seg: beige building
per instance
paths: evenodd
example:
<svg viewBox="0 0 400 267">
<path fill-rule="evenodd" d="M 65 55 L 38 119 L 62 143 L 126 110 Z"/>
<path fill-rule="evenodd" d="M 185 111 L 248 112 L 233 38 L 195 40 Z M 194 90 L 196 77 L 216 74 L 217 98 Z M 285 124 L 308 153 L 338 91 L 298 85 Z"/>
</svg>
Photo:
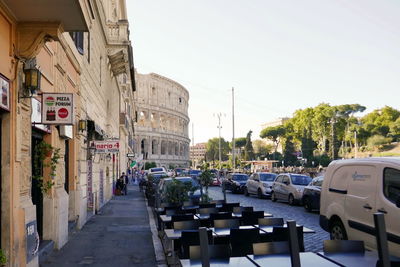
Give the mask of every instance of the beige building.
<svg viewBox="0 0 400 267">
<path fill-rule="evenodd" d="M 192 161 L 193 165 L 197 165 L 194 163 L 199 163 L 200 161 L 205 160 L 206 150 L 206 143 L 199 143 L 193 146 L 190 146 L 190 160 Z"/>
<path fill-rule="evenodd" d="M 135 128 L 136 143 L 135 150 L 136 154 L 143 155 L 144 162 L 154 162 L 159 166 L 164 166 L 168 168 L 174 166 L 180 166 L 184 167 L 189 165 L 189 149 L 188 126 L 189 122 L 188 111 L 189 92 L 180 84 L 170 79 L 154 73 L 146 74 L 142 74 L 136 73 L 136 83 L 137 87 L 136 102 L 136 113 L 137 118 Z"/>
<path fill-rule="evenodd" d="M 261 125 L 261 129 L 264 129 L 269 127 L 273 127 L 281 125 L 283 125 L 285 122 L 286 121 L 290 119 L 286 117 L 284 117 L 270 122 L 267 122 Z M 275 148 L 275 144 L 272 140 L 266 139 L 264 139 L 266 144 L 269 145 L 273 145 Z M 283 148 L 281 143 L 280 141 L 277 148 L 277 152 L 281 153 L 283 152 Z"/>
<path fill-rule="evenodd" d="M 60 250 L 68 240 L 68 226 L 75 223 L 78 228 L 82 227 L 89 217 L 112 197 L 112 182 L 129 163 L 125 153 L 133 152 L 134 83 L 131 78 L 133 67 L 124 0 L 43 0 L 34 3 L 26 0 L 0 0 L 0 85 L 2 96 L 0 104 L 0 201 L 0 220 L 1 224 L 0 249 L 5 252 L 8 262 L 6 266 L 39 266 L 39 251 L 45 246 Z M 68 125 L 43 125 L 40 118 L 46 101 L 42 101 L 40 93 L 71 93 L 74 107 L 71 112 L 74 121 Z M 119 153 L 98 154 L 89 148 L 92 140 L 119 140 Z M 32 94 L 32 87 L 28 88 L 29 80 L 34 84 L 39 80 L 40 90 Z M 30 70 L 40 71 L 41 77 L 29 76 Z"/>
</svg>

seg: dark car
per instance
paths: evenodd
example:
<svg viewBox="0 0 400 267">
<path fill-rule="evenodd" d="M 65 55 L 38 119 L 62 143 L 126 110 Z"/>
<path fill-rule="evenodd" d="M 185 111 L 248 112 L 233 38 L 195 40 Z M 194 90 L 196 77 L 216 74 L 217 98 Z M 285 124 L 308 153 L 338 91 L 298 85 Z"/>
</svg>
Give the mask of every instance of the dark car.
<svg viewBox="0 0 400 267">
<path fill-rule="evenodd" d="M 189 176 L 197 180 L 200 175 L 201 175 L 202 171 L 200 170 L 189 170 Z"/>
<path fill-rule="evenodd" d="M 229 190 L 233 193 L 243 193 L 244 191 L 245 186 L 248 179 L 248 175 L 240 173 L 231 173 L 227 175 L 227 176 L 222 182 L 222 189 Z"/>
<path fill-rule="evenodd" d="M 304 188 L 302 201 L 305 209 L 306 211 L 310 212 L 315 209 L 315 210 L 319 210 L 320 206 L 320 200 L 321 188 L 323 181 L 324 177 L 322 176 L 318 176 L 311 181 L 309 185 Z"/>
</svg>

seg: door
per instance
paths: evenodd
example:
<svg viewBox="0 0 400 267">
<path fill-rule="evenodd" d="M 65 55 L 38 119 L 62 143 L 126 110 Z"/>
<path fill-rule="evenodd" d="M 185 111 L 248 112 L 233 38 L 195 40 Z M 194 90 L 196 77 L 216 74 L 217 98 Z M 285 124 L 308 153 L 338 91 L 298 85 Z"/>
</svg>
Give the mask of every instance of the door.
<svg viewBox="0 0 400 267">
<path fill-rule="evenodd" d="M 32 179 L 32 185 L 31 189 L 32 199 L 33 204 L 36 206 L 36 210 L 37 230 L 40 238 L 42 241 L 43 233 L 43 194 L 39 183 L 37 179 Z M 44 141 L 43 140 L 42 135 L 38 134 L 32 130 L 32 154 L 31 152 L 32 158 L 32 177 L 39 176 L 43 176 L 43 166 L 42 162 L 35 157 L 35 153 L 36 155 L 38 150 L 37 148 L 40 142 Z"/>
<path fill-rule="evenodd" d="M 347 170 L 344 172 L 348 177 L 348 185 L 347 194 L 345 200 L 345 216 L 348 226 L 348 238 L 352 240 L 364 240 L 366 247 L 376 247 L 376 240 L 373 234 L 374 224 L 373 214 L 376 210 L 375 205 L 377 189 L 377 181 L 382 179 L 380 174 L 379 177 L 375 166 L 364 165 L 358 165 L 356 166 L 346 166 Z M 345 220 L 343 223 L 346 224 Z"/>
<path fill-rule="evenodd" d="M 257 177 L 257 174 L 253 174 L 249 179 L 248 184 L 248 192 L 252 194 L 256 193 L 255 192 L 255 185 Z"/>
<path fill-rule="evenodd" d="M 286 175 L 284 175 L 281 186 L 281 197 L 282 199 L 287 201 L 290 193 L 290 189 L 289 189 L 291 185 L 290 178 Z"/>
<path fill-rule="evenodd" d="M 274 193 L 276 198 L 280 198 L 281 194 L 281 188 L 284 176 L 283 175 L 279 175 L 274 183 L 273 190 L 274 188 Z"/>
<path fill-rule="evenodd" d="M 385 168 L 383 171 L 383 183 L 378 183 L 378 191 L 376 203 L 377 212 L 381 212 L 385 214 L 385 219 L 386 231 L 388 235 L 388 241 L 390 254 L 400 257 L 400 226 L 399 221 L 400 207 L 396 206 L 396 202 L 398 202 L 400 198 L 400 168 L 396 167 L 397 168 Z"/>
<path fill-rule="evenodd" d="M 1 226 L 3 225 L 2 222 L 2 174 L 2 153 L 2 118 L 0 114 L 0 249 L 2 248 L 1 245 L 1 235 L 2 231 Z"/>
<path fill-rule="evenodd" d="M 69 193 L 69 153 L 69 140 L 65 140 L 65 154 L 64 158 L 65 168 L 65 180 L 64 187 L 66 192 Z"/>
</svg>

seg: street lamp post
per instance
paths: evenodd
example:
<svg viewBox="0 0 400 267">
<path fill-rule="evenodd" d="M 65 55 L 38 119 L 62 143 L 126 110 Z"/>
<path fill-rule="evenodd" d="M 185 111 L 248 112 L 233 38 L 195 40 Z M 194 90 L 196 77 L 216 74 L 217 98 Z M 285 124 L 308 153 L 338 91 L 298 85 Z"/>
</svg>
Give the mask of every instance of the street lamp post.
<svg viewBox="0 0 400 267">
<path fill-rule="evenodd" d="M 221 113 L 216 113 L 218 114 L 214 114 L 215 117 L 216 115 L 218 119 L 218 123 L 217 127 L 219 131 L 219 172 L 221 169 L 221 163 L 222 159 L 221 148 L 221 128 L 222 130 L 221 121 L 221 116 L 225 115 Z"/>
</svg>

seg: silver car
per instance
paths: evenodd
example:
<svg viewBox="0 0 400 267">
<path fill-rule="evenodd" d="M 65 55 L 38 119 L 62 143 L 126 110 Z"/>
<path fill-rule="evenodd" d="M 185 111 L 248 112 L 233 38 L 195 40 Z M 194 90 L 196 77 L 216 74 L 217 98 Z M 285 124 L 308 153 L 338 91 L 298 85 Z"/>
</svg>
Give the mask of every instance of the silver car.
<svg viewBox="0 0 400 267">
<path fill-rule="evenodd" d="M 291 206 L 297 203 L 301 203 L 304 187 L 308 185 L 311 182 L 312 178 L 308 176 L 299 174 L 285 173 L 287 174 L 282 174 L 278 175 L 275 181 L 272 186 L 271 201 L 275 201 L 279 200 L 288 201 Z"/>
<path fill-rule="evenodd" d="M 260 198 L 266 197 L 270 197 L 271 195 L 272 189 L 272 185 L 277 175 L 273 173 L 261 172 L 255 172 L 257 173 L 253 173 L 247 181 L 246 186 L 244 189 L 244 194 L 247 196 L 251 194 L 256 195 Z"/>
</svg>

